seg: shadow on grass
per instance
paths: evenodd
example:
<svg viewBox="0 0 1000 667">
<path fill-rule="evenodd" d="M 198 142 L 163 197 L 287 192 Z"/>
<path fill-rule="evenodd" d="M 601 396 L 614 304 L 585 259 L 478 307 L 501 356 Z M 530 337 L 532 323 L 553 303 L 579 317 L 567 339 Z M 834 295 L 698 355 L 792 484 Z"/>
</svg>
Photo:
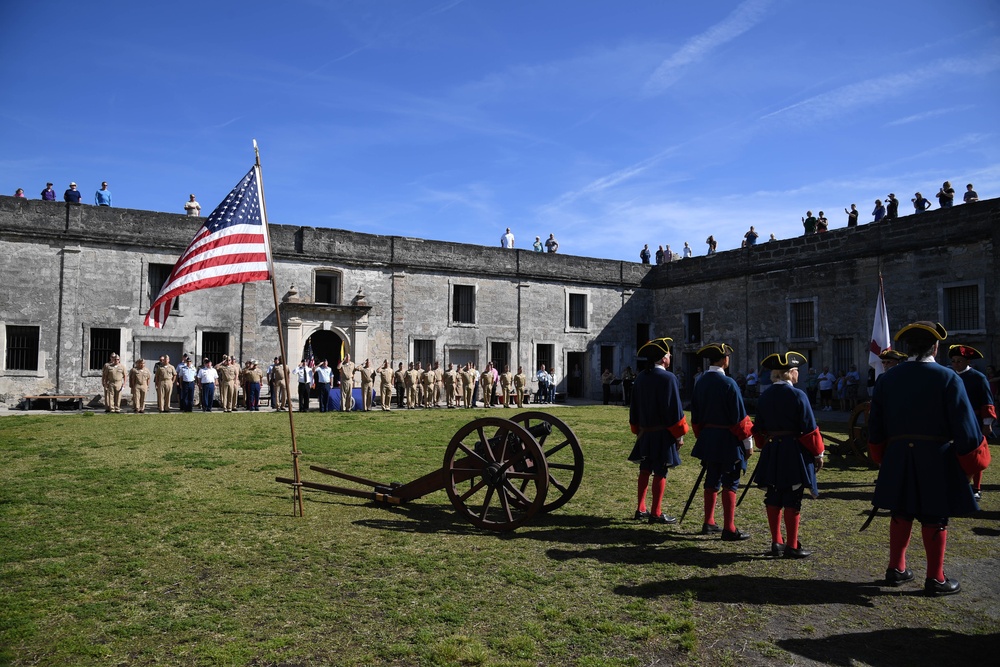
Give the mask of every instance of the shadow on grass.
<svg viewBox="0 0 1000 667">
<path fill-rule="evenodd" d="M 651 563 L 667 563 L 682 566 L 714 569 L 731 566 L 737 563 L 755 560 L 755 556 L 743 553 L 716 552 L 696 546 L 663 544 L 662 546 L 648 545 L 611 546 L 600 548 L 577 550 L 550 549 L 546 555 L 556 561 L 567 561 L 577 559 L 592 559 L 602 563 L 647 565 Z M 663 542 L 679 541 L 683 538 L 665 535 Z"/>
<path fill-rule="evenodd" d="M 691 595 L 699 602 L 708 603 L 718 602 L 786 606 L 795 605 L 840 604 L 868 607 L 874 607 L 871 598 L 883 595 L 921 594 L 921 590 L 884 590 L 875 583 L 863 583 L 810 579 L 793 579 L 774 576 L 714 575 L 709 577 L 659 581 L 633 586 L 618 586 L 614 592 L 618 594 L 649 599 L 668 596 Z"/>
<path fill-rule="evenodd" d="M 996 647 L 1000 641 L 1000 634 L 971 635 L 942 630 L 922 628 L 899 628 L 860 633 L 841 634 L 822 638 L 802 638 L 778 640 L 775 644 L 790 653 L 825 664 L 849 666 L 857 664 L 882 665 L 904 665 L 979 664 L 990 660 L 989 655 L 995 655 Z"/>
</svg>

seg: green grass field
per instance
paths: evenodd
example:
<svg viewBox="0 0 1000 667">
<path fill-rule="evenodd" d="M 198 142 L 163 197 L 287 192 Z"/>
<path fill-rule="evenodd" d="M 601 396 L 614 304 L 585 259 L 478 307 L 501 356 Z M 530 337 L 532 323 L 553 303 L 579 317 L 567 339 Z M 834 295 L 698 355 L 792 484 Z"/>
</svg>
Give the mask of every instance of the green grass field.
<svg viewBox="0 0 1000 667">
<path fill-rule="evenodd" d="M 909 559 L 920 583 L 892 591 L 874 584 L 886 569 L 887 518 L 860 534 L 876 471 L 836 456 L 821 474 L 821 499 L 803 504 L 802 542 L 817 553 L 810 559 L 790 562 L 762 557 L 769 544 L 761 490 L 751 490 L 737 520 L 754 539 L 733 544 L 700 535 L 701 493 L 683 526 L 653 526 L 632 521 L 636 468 L 625 460 L 633 440 L 621 407 L 560 407 L 554 412 L 576 431 L 586 454 L 586 471 L 580 490 L 568 504 L 507 535 L 484 532 L 459 518 L 443 490 L 396 508 L 355 498 L 305 491 L 305 517 L 293 517 L 290 490 L 272 479 L 292 475 L 287 414 L 56 415 L 0 417 L 0 665 L 285 665 L 540 665 L 933 664 L 938 661 L 983 663 L 1000 637 L 997 473 L 987 470 L 983 509 L 977 516 L 952 520 L 946 567 L 965 587 L 958 596 L 932 600 L 919 595 L 925 568 L 919 530 L 914 536 Z M 307 470 L 316 464 L 385 481 L 407 482 L 441 466 L 446 445 L 458 428 L 484 411 L 441 410 L 412 412 L 294 415 L 305 479 L 349 485 Z M 666 510 L 678 515 L 698 472 L 689 434 L 680 467 L 668 477 Z"/>
</svg>

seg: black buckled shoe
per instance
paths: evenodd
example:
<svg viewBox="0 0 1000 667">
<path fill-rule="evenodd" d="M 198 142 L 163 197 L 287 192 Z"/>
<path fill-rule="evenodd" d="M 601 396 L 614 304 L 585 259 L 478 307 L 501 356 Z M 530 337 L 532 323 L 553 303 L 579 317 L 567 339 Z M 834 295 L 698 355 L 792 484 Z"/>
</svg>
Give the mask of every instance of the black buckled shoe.
<svg viewBox="0 0 1000 667">
<path fill-rule="evenodd" d="M 724 541 L 740 541 L 745 540 L 750 538 L 750 535 L 741 531 L 737 529 L 738 530 L 733 531 L 723 530 L 722 532 L 721 539 Z"/>
<path fill-rule="evenodd" d="M 973 494 L 974 498 L 977 502 L 981 500 L 982 496 L 981 489 L 973 489 Z"/>
<path fill-rule="evenodd" d="M 893 586 L 898 586 L 913 580 L 914 576 L 911 570 L 907 568 L 902 571 L 897 570 L 891 567 L 886 570 L 884 581 L 886 585 Z"/>
<path fill-rule="evenodd" d="M 802 559 L 811 556 L 813 552 L 805 550 L 799 541 L 797 548 L 792 548 L 788 545 L 786 545 L 783 553 L 783 557 L 786 558 Z"/>
<path fill-rule="evenodd" d="M 639 520 L 648 519 L 650 513 L 647 511 L 636 510 L 634 516 L 634 520 Z"/>
<path fill-rule="evenodd" d="M 676 517 L 670 516 L 664 514 L 654 515 L 650 514 L 647 521 L 651 524 L 668 524 L 668 525 L 677 523 Z"/>
<path fill-rule="evenodd" d="M 925 595 L 932 596 L 943 596 L 957 593 L 961 590 L 959 582 L 946 577 L 943 583 L 932 578 L 925 579 L 924 591 Z"/>
<path fill-rule="evenodd" d="M 773 557 L 781 557 L 784 553 L 785 549 L 785 545 L 774 542 L 772 542 L 769 554 Z"/>
<path fill-rule="evenodd" d="M 717 534 L 722 532 L 722 528 L 720 528 L 717 524 L 713 524 L 703 523 L 701 534 L 704 535 Z"/>
</svg>

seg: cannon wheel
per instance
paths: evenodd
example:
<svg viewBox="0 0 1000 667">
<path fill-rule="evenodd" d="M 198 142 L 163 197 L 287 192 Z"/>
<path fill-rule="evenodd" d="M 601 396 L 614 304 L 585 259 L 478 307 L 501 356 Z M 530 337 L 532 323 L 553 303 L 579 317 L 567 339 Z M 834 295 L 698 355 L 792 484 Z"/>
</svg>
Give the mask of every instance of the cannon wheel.
<svg viewBox="0 0 1000 667">
<path fill-rule="evenodd" d="M 869 430 L 868 426 L 870 409 L 870 402 L 865 402 L 857 405 L 851 415 L 849 423 L 849 435 L 851 448 L 860 459 L 871 463 L 868 447 L 869 437 Z"/>
<path fill-rule="evenodd" d="M 541 507 L 541 512 L 548 512 L 559 508 L 571 499 L 578 489 L 582 480 L 584 468 L 584 459 L 580 441 L 570 427 L 563 421 L 547 413 L 535 411 L 527 411 L 512 416 L 510 420 L 522 425 L 527 429 L 541 422 L 551 424 L 552 432 L 538 439 L 545 456 L 549 473 L 549 489 L 545 504 Z"/>
<path fill-rule="evenodd" d="M 455 509 L 477 527 L 494 531 L 511 531 L 522 525 L 538 512 L 544 504 L 549 484 L 549 474 L 545 456 L 540 446 L 523 426 L 503 418 L 487 417 L 474 420 L 461 428 L 452 438 L 445 453 L 443 467 L 446 474 L 445 488 Z"/>
</svg>

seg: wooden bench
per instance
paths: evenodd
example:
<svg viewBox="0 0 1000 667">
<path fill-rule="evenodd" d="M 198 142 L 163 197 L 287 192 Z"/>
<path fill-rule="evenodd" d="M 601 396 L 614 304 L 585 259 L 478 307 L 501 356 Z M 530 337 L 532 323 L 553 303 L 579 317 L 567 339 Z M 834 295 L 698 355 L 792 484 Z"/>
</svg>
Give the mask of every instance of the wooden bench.
<svg viewBox="0 0 1000 667">
<path fill-rule="evenodd" d="M 25 404 L 25 410 L 32 410 L 32 402 L 35 401 L 45 400 L 49 401 L 49 410 L 53 411 L 57 410 L 59 401 L 72 401 L 75 410 L 82 410 L 84 400 L 89 397 L 81 395 L 36 395 L 34 396 L 24 396 Z"/>
</svg>

